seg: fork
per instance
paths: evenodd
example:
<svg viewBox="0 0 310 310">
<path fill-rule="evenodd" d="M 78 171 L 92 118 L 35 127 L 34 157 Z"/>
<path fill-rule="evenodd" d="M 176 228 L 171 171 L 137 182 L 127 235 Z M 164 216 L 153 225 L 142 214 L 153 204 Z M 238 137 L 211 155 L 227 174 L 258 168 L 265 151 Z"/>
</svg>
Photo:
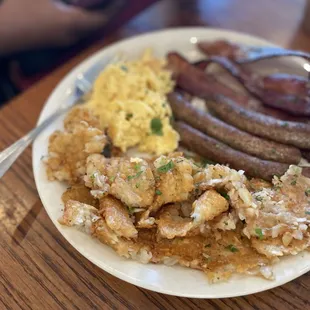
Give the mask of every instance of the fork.
<svg viewBox="0 0 310 310">
<path fill-rule="evenodd" d="M 305 52 L 293 50 L 286 49 L 278 47 L 255 47 L 245 46 L 241 48 L 245 55 L 241 55 L 236 57 L 235 61 L 239 63 L 240 64 L 252 63 L 263 59 L 273 58 L 281 56 L 292 56 L 301 57 L 309 61 L 310 61 L 310 54 Z"/>
<path fill-rule="evenodd" d="M 39 134 L 58 118 L 61 115 L 70 110 L 73 106 L 82 102 L 82 97 L 86 94 L 91 91 L 92 83 L 105 66 L 111 63 L 116 62 L 122 60 L 120 55 L 115 55 L 111 60 L 105 61 L 99 64 L 97 63 L 94 65 L 84 73 L 79 73 L 75 82 L 74 91 L 75 89 L 75 94 L 71 96 L 69 102 L 67 101 L 62 105 L 51 115 L 40 124 L 29 132 L 23 137 L 4 150 L 0 154 L 0 178 L 3 176 L 16 160 L 31 143 L 37 138 Z"/>
</svg>

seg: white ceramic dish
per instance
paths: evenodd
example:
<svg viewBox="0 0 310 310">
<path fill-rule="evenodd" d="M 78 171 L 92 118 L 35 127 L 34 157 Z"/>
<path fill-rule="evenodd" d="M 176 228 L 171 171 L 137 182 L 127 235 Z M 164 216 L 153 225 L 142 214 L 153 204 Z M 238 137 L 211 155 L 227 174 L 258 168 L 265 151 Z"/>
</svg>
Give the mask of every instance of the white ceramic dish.
<svg viewBox="0 0 310 310">
<path fill-rule="evenodd" d="M 61 226 L 57 221 L 61 214 L 62 205 L 61 196 L 67 186 L 58 182 L 48 182 L 41 156 L 47 154 L 48 138 L 54 130 L 62 128 L 62 120 L 61 118 L 38 137 L 33 146 L 33 166 L 36 185 L 43 204 L 49 216 L 59 231 L 74 248 L 96 265 L 109 273 L 123 280 L 144 288 L 163 293 L 180 296 L 202 298 L 220 298 L 244 295 L 262 291 L 278 286 L 300 276 L 310 269 L 310 253 L 304 253 L 282 259 L 274 268 L 276 278 L 273 282 L 258 277 L 234 275 L 228 282 L 210 285 L 205 275 L 201 272 L 177 266 L 172 267 L 152 264 L 144 265 L 140 263 L 122 258 L 115 254 L 113 250 L 87 235 L 73 228 Z M 43 109 L 39 121 L 41 122 L 64 102 L 70 99 L 70 93 L 74 86 L 75 79 L 79 73 L 84 72 L 93 65 L 111 57 L 118 52 L 124 52 L 129 59 L 136 57 L 147 47 L 151 47 L 156 55 L 163 56 L 169 51 L 174 50 L 178 51 L 193 61 L 202 57 L 195 47 L 196 40 L 211 40 L 219 38 L 225 38 L 237 42 L 254 45 L 270 45 L 270 43 L 258 38 L 243 34 L 229 31 L 203 28 L 179 28 L 140 35 L 114 44 L 105 48 L 89 58 L 72 70 L 59 84 L 50 96 Z M 284 60 L 271 63 L 273 68 L 291 70 L 292 73 L 307 74 L 303 68 L 303 61 Z M 259 65 L 260 70 L 271 70 L 269 61 Z"/>
</svg>

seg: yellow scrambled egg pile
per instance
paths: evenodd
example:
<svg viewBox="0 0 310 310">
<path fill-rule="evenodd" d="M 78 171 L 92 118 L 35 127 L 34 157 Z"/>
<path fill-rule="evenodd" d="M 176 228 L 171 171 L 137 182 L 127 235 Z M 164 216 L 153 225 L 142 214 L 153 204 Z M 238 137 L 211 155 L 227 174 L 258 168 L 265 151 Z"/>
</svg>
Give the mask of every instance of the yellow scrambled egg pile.
<svg viewBox="0 0 310 310">
<path fill-rule="evenodd" d="M 124 152 L 129 148 L 134 146 L 138 146 L 140 151 L 159 155 L 171 152 L 177 148 L 179 139 L 179 135 L 172 127 L 170 123 L 172 114 L 169 104 L 165 95 L 172 90 L 174 85 L 171 76 L 170 72 L 164 69 L 165 61 L 154 57 L 150 50 L 146 50 L 139 60 L 110 64 L 101 73 L 95 82 L 90 100 L 87 104 L 100 118 L 101 124 L 103 127 L 108 129 L 108 133 L 114 145 L 118 147 Z"/>
</svg>

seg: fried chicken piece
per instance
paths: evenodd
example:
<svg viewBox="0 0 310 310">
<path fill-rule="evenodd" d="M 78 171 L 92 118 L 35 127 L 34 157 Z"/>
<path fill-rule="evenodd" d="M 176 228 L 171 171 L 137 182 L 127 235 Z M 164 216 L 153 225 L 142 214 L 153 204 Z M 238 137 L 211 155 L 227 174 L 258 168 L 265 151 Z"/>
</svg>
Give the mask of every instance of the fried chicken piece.
<svg viewBox="0 0 310 310">
<path fill-rule="evenodd" d="M 76 201 L 70 200 L 65 205 L 63 216 L 59 220 L 60 224 L 68 226 L 75 226 L 84 230 L 87 234 L 91 234 L 92 236 L 97 238 L 102 242 L 113 248 L 119 255 L 137 260 L 143 263 L 149 263 L 152 257 L 149 246 L 142 243 L 133 242 L 133 241 L 125 239 L 119 236 L 111 229 L 109 227 L 96 208 Z"/>
<path fill-rule="evenodd" d="M 237 171 L 226 166 L 217 164 L 215 165 L 210 165 L 201 172 L 198 172 L 194 177 L 194 181 L 198 188 L 203 191 L 210 189 L 223 190 L 229 198 L 230 204 L 235 210 L 238 217 L 242 220 L 256 217 L 258 213 L 257 207 L 257 203 L 252 196 L 249 190 L 248 186 L 248 180 L 244 175 L 244 171 Z"/>
<path fill-rule="evenodd" d="M 88 188 L 84 185 L 78 184 L 68 188 L 67 189 L 62 195 L 62 200 L 65 205 L 69 200 L 73 200 L 78 201 L 82 203 L 90 205 L 95 207 L 98 208 L 99 204 L 98 200 L 93 197 L 90 192 L 90 189 Z"/>
<path fill-rule="evenodd" d="M 85 181 L 85 185 L 92 189 L 91 193 L 97 198 L 101 198 L 105 195 L 109 194 L 121 200 L 127 206 L 135 208 L 145 208 L 152 204 L 155 192 L 155 182 L 153 174 L 149 164 L 144 160 L 137 158 L 112 158 L 108 159 L 96 154 L 90 156 L 87 160 L 87 174 L 84 179 Z"/>
<path fill-rule="evenodd" d="M 229 206 L 228 201 L 223 197 L 215 190 L 207 190 L 196 200 L 194 201 L 193 206 L 193 212 L 191 216 L 194 220 L 194 224 L 198 225 L 206 221 L 210 221 L 224 212 L 228 210 Z"/>
<path fill-rule="evenodd" d="M 164 204 L 186 201 L 189 197 L 194 188 L 193 177 L 193 163 L 180 155 L 178 152 L 169 156 L 161 156 L 154 161 L 153 171 L 156 183 L 155 199 L 153 203 L 146 212 L 144 212 L 139 222 L 139 227 L 151 227 L 155 222 L 154 218 L 149 217 L 149 215 L 158 211 Z"/>
<path fill-rule="evenodd" d="M 136 260 L 142 263 L 149 263 L 152 258 L 152 254 L 149 246 L 144 244 L 145 243 L 136 242 L 119 237 L 116 233 L 109 228 L 107 224 L 104 220 L 100 220 L 94 223 L 94 232 L 93 236 L 98 238 L 102 242 L 108 245 L 116 251 L 118 255 Z"/>
<path fill-rule="evenodd" d="M 99 213 L 103 215 L 108 226 L 117 236 L 124 237 L 128 239 L 132 238 L 136 238 L 138 233 L 134 225 L 132 220 L 129 216 L 128 209 L 117 199 L 109 195 L 100 199 L 100 206 Z"/>
<path fill-rule="evenodd" d="M 92 206 L 72 200 L 70 200 L 65 204 L 62 218 L 59 219 L 59 223 L 63 225 L 70 226 L 75 226 L 80 228 L 84 228 L 85 231 L 90 235 L 93 231 L 93 223 L 99 220 L 100 218 L 99 214 L 97 209 Z"/>
<path fill-rule="evenodd" d="M 212 220 L 217 216 L 228 210 L 228 204 L 227 200 L 214 190 L 209 190 L 204 193 L 196 200 L 194 202 L 192 206 L 193 211 L 191 213 L 191 217 L 185 217 L 181 215 L 181 204 L 168 205 L 163 208 L 159 217 L 159 220 L 156 221 L 159 235 L 160 237 L 171 239 L 177 236 L 180 237 L 186 236 L 191 231 L 196 228 L 200 225 Z"/>
<path fill-rule="evenodd" d="M 159 219 L 156 221 L 157 225 L 157 229 L 159 236 L 163 238 L 172 239 L 177 236 L 182 237 L 187 235 L 192 228 L 192 221 L 190 218 L 186 218 L 181 216 L 181 206 L 178 204 L 174 204 L 172 205 L 168 205 L 163 207 L 160 213 Z"/>
<path fill-rule="evenodd" d="M 86 159 L 90 154 L 101 153 L 106 143 L 106 137 L 102 130 L 89 126 L 86 122 L 82 121 L 79 123 L 74 122 L 70 125 L 67 126 L 73 130 L 64 132 L 58 131 L 54 132 L 49 138 L 48 156 L 45 162 L 47 173 L 49 180 L 67 181 L 71 184 L 79 183 L 86 171 Z"/>
<path fill-rule="evenodd" d="M 91 110 L 85 107 L 81 106 L 74 106 L 70 111 L 66 117 L 64 121 L 64 126 L 65 130 L 70 132 L 74 130 L 76 126 L 80 124 L 81 121 L 87 122 L 88 126 L 96 128 L 101 129 L 100 125 L 99 118 L 92 113 Z"/>
</svg>

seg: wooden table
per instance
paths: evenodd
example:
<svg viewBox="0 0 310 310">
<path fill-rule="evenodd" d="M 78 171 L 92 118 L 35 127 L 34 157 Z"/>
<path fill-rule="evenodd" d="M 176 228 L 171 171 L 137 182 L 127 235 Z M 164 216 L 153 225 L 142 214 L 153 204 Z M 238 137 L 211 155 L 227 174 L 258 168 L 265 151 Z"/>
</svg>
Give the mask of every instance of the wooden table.
<svg viewBox="0 0 310 310">
<path fill-rule="evenodd" d="M 123 282 L 101 270 L 88 261 L 70 246 L 58 232 L 48 217 L 39 199 L 34 182 L 31 161 L 31 149 L 29 148 L 0 182 L 1 253 L 0 258 L 0 309 L 149 309 L 310 309 L 309 297 L 310 279 L 309 273 L 281 287 L 265 292 L 244 297 L 216 300 L 200 300 L 174 297 L 148 291 Z M 260 36 L 284 46 L 310 51 L 310 37 L 300 30 L 304 0 L 197 0 L 179 1 L 168 0 L 159 2 L 112 35 L 80 54 L 4 107 L 0 112 L 1 150 L 23 135 L 35 125 L 37 118 L 46 99 L 55 86 L 70 69 L 86 57 L 105 45 L 122 38 L 146 31 L 176 26 L 189 26 L 200 25 L 238 30 Z"/>
</svg>

